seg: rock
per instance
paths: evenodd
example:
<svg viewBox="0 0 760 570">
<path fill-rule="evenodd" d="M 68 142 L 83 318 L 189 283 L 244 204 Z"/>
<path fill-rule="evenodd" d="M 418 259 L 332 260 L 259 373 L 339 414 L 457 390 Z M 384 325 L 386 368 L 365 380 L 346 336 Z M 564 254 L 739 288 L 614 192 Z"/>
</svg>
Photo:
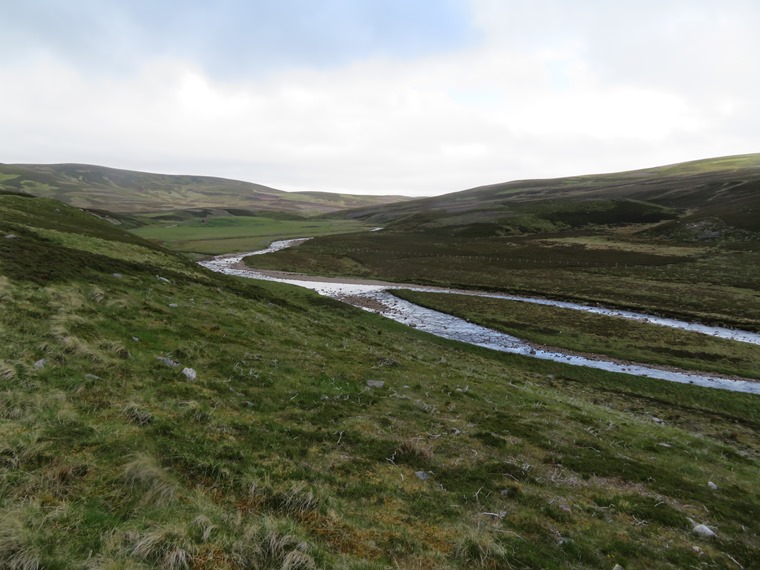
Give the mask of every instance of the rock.
<svg viewBox="0 0 760 570">
<path fill-rule="evenodd" d="M 3 237 L 5 237 L 5 239 L 15 239 L 17 236 L 13 234 L 7 234 Z"/>
<path fill-rule="evenodd" d="M 626 570 L 621 565 L 617 564 L 616 563 L 612 570 Z"/>
<path fill-rule="evenodd" d="M 90 380 L 101 380 L 102 378 L 98 376 L 93 374 L 88 373 L 84 375 L 85 379 Z"/>
<path fill-rule="evenodd" d="M 177 308 L 179 305 L 176 303 L 170 303 L 168 306 L 172 308 Z"/>
<path fill-rule="evenodd" d="M 708 488 L 712 490 L 718 490 L 718 487 L 714 482 L 710 481 L 707 484 Z"/>
<path fill-rule="evenodd" d="M 43 358 L 34 363 L 34 367 L 38 369 L 42 369 L 46 366 L 47 362 L 47 359 Z"/>
<path fill-rule="evenodd" d="M 132 339 L 135 342 L 140 342 L 140 338 L 136 336 L 133 336 Z"/>
<path fill-rule="evenodd" d="M 711 529 L 705 525 L 701 524 L 697 524 L 692 530 L 693 533 L 704 538 L 712 538 L 717 537 L 716 533 Z"/>
<path fill-rule="evenodd" d="M 156 359 L 162 363 L 168 366 L 173 367 L 179 366 L 179 363 L 169 358 L 161 356 L 157 356 Z"/>
<path fill-rule="evenodd" d="M 158 275 L 156 275 L 156 278 L 160 281 L 164 283 L 171 283 L 169 279 L 162 277 Z"/>
<path fill-rule="evenodd" d="M 182 374 L 186 376 L 188 380 L 193 381 L 197 378 L 197 374 L 195 370 L 187 367 L 182 370 Z"/>
<path fill-rule="evenodd" d="M 112 275 L 114 278 L 121 279 L 123 278 L 123 274 L 119 273 L 113 273 Z"/>
<path fill-rule="evenodd" d="M 662 442 L 661 442 L 656 445 L 667 448 L 671 448 L 672 446 L 670 444 Z"/>
<path fill-rule="evenodd" d="M 418 471 L 414 473 L 420 480 L 425 481 L 429 479 L 431 475 L 431 473 L 426 471 Z"/>
<path fill-rule="evenodd" d="M 663 420 L 657 417 L 653 416 L 651 416 L 651 418 L 656 424 L 661 425 L 665 425 L 666 422 Z"/>
<path fill-rule="evenodd" d="M 696 546 L 692 546 L 692 549 L 696 554 L 700 556 L 704 554 L 703 550 L 698 546 L 694 545 Z"/>
<path fill-rule="evenodd" d="M 371 388 L 383 388 L 384 386 L 384 381 L 376 380 L 366 380 L 366 385 Z"/>
</svg>

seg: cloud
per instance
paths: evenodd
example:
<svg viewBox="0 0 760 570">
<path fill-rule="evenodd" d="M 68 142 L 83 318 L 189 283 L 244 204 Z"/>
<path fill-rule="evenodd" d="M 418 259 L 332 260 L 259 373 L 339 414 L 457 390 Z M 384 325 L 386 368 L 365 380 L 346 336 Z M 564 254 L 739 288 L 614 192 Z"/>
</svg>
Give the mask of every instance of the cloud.
<svg viewBox="0 0 760 570">
<path fill-rule="evenodd" d="M 16 32 L 14 41 L 26 47 L 0 65 L 0 121 L 7 135 L 0 142 L 0 160 L 7 162 L 93 162 L 116 167 L 237 177 L 285 189 L 432 194 L 519 178 L 559 176 L 643 167 L 683 160 L 758 150 L 758 115 L 755 109 L 760 89 L 754 26 L 759 11 L 749 2 L 586 2 L 473 0 L 470 13 L 461 22 L 463 3 L 326 1 L 321 20 L 285 22 L 286 11 L 261 15 L 255 28 L 248 6 L 228 0 L 211 11 L 199 2 L 189 2 L 171 19 L 165 3 L 70 3 L 50 2 L 60 13 L 47 13 L 38 31 Z M 93 26 L 92 38 L 69 41 L 50 21 L 72 4 L 70 15 L 93 9 L 79 24 Z M 264 44 L 270 44 L 272 64 L 250 72 Z M 102 55 L 85 56 L 85 50 L 114 34 Z M 280 27 L 250 40 L 244 33 L 279 23 Z M 311 48 L 332 33 L 335 38 L 313 54 Z M 252 3 L 251 11 L 280 3 Z M 304 36 L 285 41 L 286 35 L 296 30 Z M 230 41 L 216 48 L 209 47 L 225 36 Z M 146 24 L 151 9 L 157 21 Z"/>
</svg>

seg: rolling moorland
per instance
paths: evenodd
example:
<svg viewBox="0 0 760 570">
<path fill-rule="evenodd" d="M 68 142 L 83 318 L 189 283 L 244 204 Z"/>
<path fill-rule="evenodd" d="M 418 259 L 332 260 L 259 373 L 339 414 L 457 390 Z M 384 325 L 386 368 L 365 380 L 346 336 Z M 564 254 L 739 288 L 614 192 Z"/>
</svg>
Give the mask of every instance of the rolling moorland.
<svg viewBox="0 0 760 570">
<path fill-rule="evenodd" d="M 10 192 L 0 192 L 0 391 L 0 567 L 7 568 L 596 568 L 754 568 L 760 559 L 760 407 L 756 396 L 638 378 L 509 355 L 440 339 L 298 288 L 213 274 L 182 256 L 95 215 L 51 199 Z M 538 293 L 683 314 L 757 329 L 757 231 L 705 209 L 644 201 L 645 219 L 619 219 L 640 198 L 605 199 L 602 187 L 592 202 L 579 198 L 550 204 L 525 200 L 485 228 L 479 214 L 414 211 L 385 218 L 385 230 L 317 238 L 295 249 L 257 258 L 264 265 Z M 573 325 L 553 313 L 501 319 L 499 326 L 525 325 L 541 317 L 549 330 Z M 347 217 L 378 226 L 378 211 L 352 211 Z M 729 169 L 711 180 L 750 180 L 751 166 L 740 175 Z M 540 224 L 538 231 L 503 221 L 526 216 Z M 590 222 L 587 215 L 611 210 L 617 215 Z M 702 523 L 717 533 L 709 538 L 693 532 Z M 478 307 L 484 320 L 502 309 Z M 742 366 L 751 369 L 754 356 L 746 353 Z M 685 360 L 701 359 L 691 348 Z"/>
<path fill-rule="evenodd" d="M 215 177 L 157 174 L 79 164 L 36 165 L 32 164 L 0 164 L 0 190 L 20 192 L 56 199 L 74 206 L 96 211 L 100 209 L 116 214 L 165 213 L 189 211 L 203 215 L 203 211 L 222 210 L 283 213 L 310 215 L 352 208 L 397 202 L 409 199 L 402 196 L 368 196 L 319 192 L 286 192 L 258 184 Z"/>
<path fill-rule="evenodd" d="M 382 232 L 316 238 L 296 248 L 246 260 L 254 268 L 309 272 L 324 275 L 349 275 L 448 287 L 484 289 L 599 304 L 760 331 L 760 155 L 744 155 L 624 173 L 508 183 L 384 207 L 355 210 L 339 215 L 385 227 Z"/>
<path fill-rule="evenodd" d="M 352 208 L 398 202 L 409 199 L 401 196 L 366 196 L 320 192 L 286 192 L 257 184 L 212 177 L 155 174 L 78 164 L 37 165 L 29 164 L 0 164 L 0 190 L 25 193 L 55 199 L 91 212 L 110 222 L 179 251 L 198 256 L 262 248 L 275 239 L 297 235 L 318 235 L 360 230 L 369 227 L 368 223 L 350 220 L 315 220 L 314 215 Z"/>
</svg>

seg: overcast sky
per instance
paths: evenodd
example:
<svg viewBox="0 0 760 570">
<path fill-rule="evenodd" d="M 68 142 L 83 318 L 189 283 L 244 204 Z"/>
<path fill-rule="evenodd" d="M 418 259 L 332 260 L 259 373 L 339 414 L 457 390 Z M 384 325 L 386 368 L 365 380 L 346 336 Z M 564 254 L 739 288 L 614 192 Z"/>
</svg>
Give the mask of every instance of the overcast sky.
<svg viewBox="0 0 760 570">
<path fill-rule="evenodd" d="M 0 0 L 0 163 L 78 162 L 154 172 L 214 175 L 256 182 L 282 189 L 432 195 L 509 180 L 617 171 L 722 155 L 760 152 L 760 0 L 57 0 Z"/>
</svg>

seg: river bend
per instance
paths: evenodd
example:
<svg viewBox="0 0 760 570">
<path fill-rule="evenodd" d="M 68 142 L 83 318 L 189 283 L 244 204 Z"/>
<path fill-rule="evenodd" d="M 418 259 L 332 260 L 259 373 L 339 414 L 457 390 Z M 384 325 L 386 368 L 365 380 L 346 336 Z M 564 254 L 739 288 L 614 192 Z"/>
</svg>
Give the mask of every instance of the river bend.
<svg viewBox="0 0 760 570">
<path fill-rule="evenodd" d="M 433 292 L 478 295 L 509 300 L 542 304 L 647 322 L 656 325 L 672 327 L 737 341 L 760 345 L 760 334 L 669 319 L 644 314 L 566 302 L 493 293 L 476 292 L 374 281 L 311 277 L 273 272 L 262 272 L 246 268 L 242 262 L 244 257 L 277 251 L 303 242 L 306 238 L 277 241 L 264 250 L 231 255 L 223 255 L 201 262 L 203 266 L 214 271 L 243 277 L 281 282 L 301 286 L 364 309 L 373 311 L 404 324 L 441 337 L 492 349 L 575 365 L 640 376 L 733 391 L 760 394 L 760 382 L 708 375 L 609 360 L 604 357 L 591 357 L 565 353 L 559 350 L 537 349 L 528 342 L 507 334 L 475 324 L 454 316 L 419 306 L 392 295 L 388 289 L 407 289 Z"/>
</svg>

